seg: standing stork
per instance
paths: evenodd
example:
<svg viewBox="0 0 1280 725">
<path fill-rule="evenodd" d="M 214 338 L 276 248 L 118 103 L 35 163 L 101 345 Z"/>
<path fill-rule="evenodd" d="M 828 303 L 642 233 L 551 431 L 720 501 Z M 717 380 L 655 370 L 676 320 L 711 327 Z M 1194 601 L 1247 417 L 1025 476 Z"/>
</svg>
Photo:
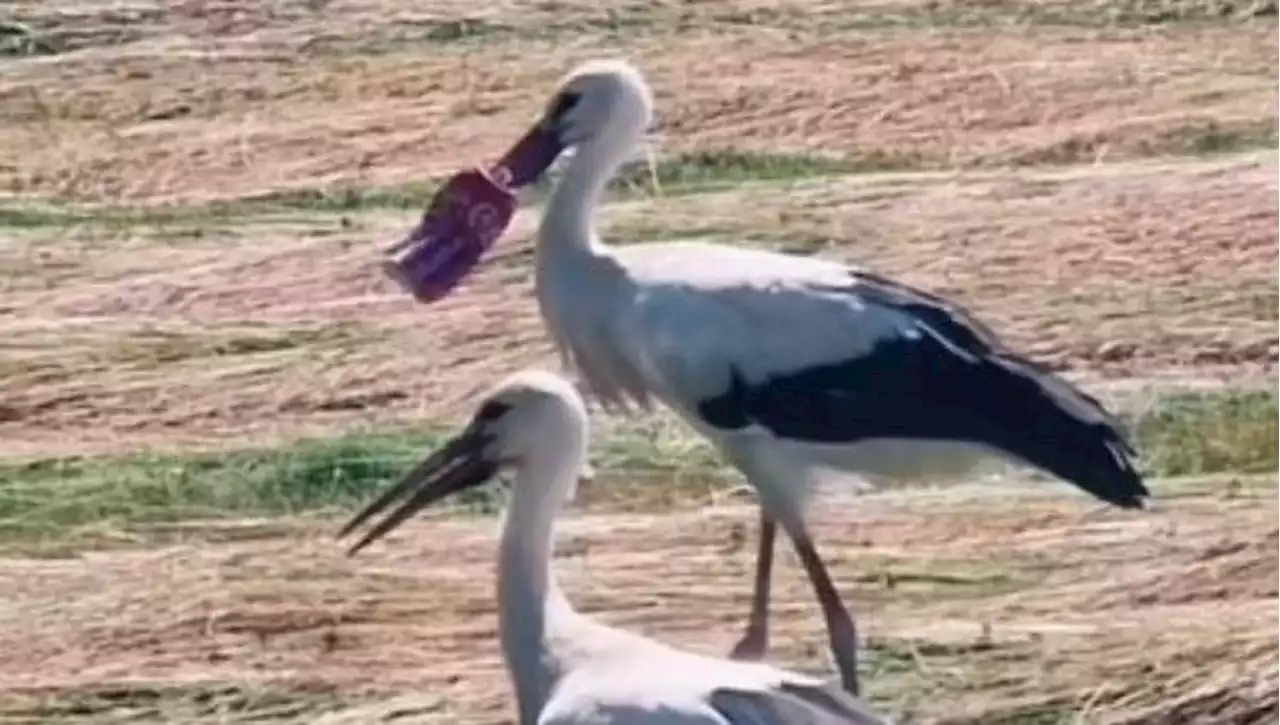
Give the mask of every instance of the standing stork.
<svg viewBox="0 0 1280 725">
<path fill-rule="evenodd" d="M 769 593 L 776 523 L 788 533 L 822 607 L 831 648 L 845 688 L 857 695 L 856 631 L 807 530 L 803 515 L 814 483 L 831 475 L 881 481 L 909 476 L 963 474 L 989 454 L 1047 471 L 1116 506 L 1142 509 L 1148 494 L 1121 426 L 1094 398 L 1007 348 L 994 333 L 955 304 L 898 282 L 832 261 L 700 242 L 669 242 L 610 248 L 594 233 L 593 214 L 608 181 L 638 143 L 652 118 L 652 93 L 639 71 L 621 60 L 587 62 L 563 78 L 535 125 L 488 174 L 472 174 L 464 193 L 446 187 L 399 249 L 408 252 L 389 264 L 389 271 L 423 302 L 441 297 L 476 263 L 514 207 L 513 192 L 540 177 L 565 148 L 575 149 L 541 217 L 536 246 L 536 296 L 542 316 L 565 361 L 606 406 L 650 408 L 654 398 L 666 404 L 711 441 L 746 477 L 761 501 L 761 531 L 752 606 L 745 634 L 732 651 L 736 658 L 759 658 L 767 650 Z"/>
<path fill-rule="evenodd" d="M 515 469 L 511 500 L 500 538 L 498 561 L 499 632 L 503 653 L 515 687 L 520 725 L 811 725 L 886 725 L 863 702 L 817 679 L 763 664 L 719 659 L 677 650 L 647 638 L 602 624 L 575 611 L 558 587 L 550 570 L 555 513 L 570 500 L 586 455 L 589 423 L 583 399 L 568 381 L 554 374 L 529 369 L 506 378 L 487 394 L 467 428 L 349 521 L 339 538 L 398 501 L 403 502 L 350 548 L 351 555 L 387 533 L 413 514 L 450 495 L 486 483 L 502 466 Z"/>
</svg>

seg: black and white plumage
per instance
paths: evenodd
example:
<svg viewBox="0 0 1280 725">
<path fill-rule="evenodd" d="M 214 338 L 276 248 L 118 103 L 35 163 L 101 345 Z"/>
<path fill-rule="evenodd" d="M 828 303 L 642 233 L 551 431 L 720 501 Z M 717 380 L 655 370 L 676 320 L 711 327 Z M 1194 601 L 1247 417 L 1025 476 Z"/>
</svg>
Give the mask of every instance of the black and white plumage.
<svg viewBox="0 0 1280 725">
<path fill-rule="evenodd" d="M 999 451 L 1072 482 L 1102 500 L 1123 507 L 1138 507 L 1146 493 L 1131 458 L 1136 455 L 1119 424 L 1095 399 L 1064 383 L 1053 373 L 1005 348 L 989 330 L 962 310 L 938 298 L 869 273 L 850 271 L 847 286 L 812 291 L 842 296 L 865 314 L 899 315 L 897 324 L 884 329 L 866 350 L 837 361 L 779 371 L 749 382 L 733 362 L 727 364 L 730 381 L 722 393 L 702 399 L 695 407 L 700 418 L 717 430 L 739 432 L 758 425 L 774 437 L 817 444 L 850 444 L 873 440 L 959 441 Z"/>
<path fill-rule="evenodd" d="M 570 500 L 587 450 L 588 418 L 582 397 L 567 380 L 547 372 L 528 370 L 513 374 L 490 390 L 465 430 L 430 456 L 348 522 L 339 535 L 347 535 L 378 513 L 400 504 L 351 547 L 352 554 L 389 532 L 415 513 L 446 497 L 486 483 L 502 468 L 512 469 L 511 499 L 498 546 L 498 616 L 502 652 L 515 688 L 520 725 L 887 725 L 865 703 L 819 679 L 760 663 L 734 661 L 688 652 L 597 621 L 576 611 L 557 585 L 551 566 L 555 513 Z"/>
<path fill-rule="evenodd" d="M 754 603 L 746 636 L 734 651 L 741 657 L 759 656 L 767 647 L 767 611 L 775 521 L 786 529 L 814 585 L 826 619 L 832 647 L 846 687 L 857 693 L 854 628 L 808 535 L 803 516 L 813 482 L 829 477 L 877 480 L 966 472 L 990 454 L 1036 466 L 1120 507 L 1140 507 L 1148 494 L 1120 426 L 1092 397 L 1002 346 L 996 335 L 957 306 L 913 288 L 831 261 L 700 242 L 670 242 L 610 248 L 594 232 L 592 214 L 609 178 L 630 154 L 652 118 L 652 96 L 639 71 L 623 61 L 598 61 L 582 65 L 563 80 L 531 136 L 546 139 L 540 158 L 555 158 L 546 149 L 572 148 L 575 152 L 556 185 L 539 227 L 536 252 L 536 295 L 546 325 L 566 361 L 605 407 L 650 406 L 655 398 L 673 409 L 717 446 L 759 492 L 762 505 L 762 533 Z"/>
</svg>

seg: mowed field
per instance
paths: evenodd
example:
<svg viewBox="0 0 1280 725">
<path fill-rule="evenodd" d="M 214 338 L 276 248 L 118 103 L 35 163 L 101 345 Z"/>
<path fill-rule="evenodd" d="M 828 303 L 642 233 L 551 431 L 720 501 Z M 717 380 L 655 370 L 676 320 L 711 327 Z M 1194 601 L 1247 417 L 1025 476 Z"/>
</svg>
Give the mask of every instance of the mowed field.
<svg viewBox="0 0 1280 725">
<path fill-rule="evenodd" d="M 190 2 L 19 0 L 0 9 L 0 723 L 512 723 L 514 708 L 494 636 L 492 554 L 501 495 L 474 497 L 415 523 L 351 560 L 331 538 L 342 518 L 399 475 L 469 411 L 477 392 L 524 365 L 558 368 L 531 299 L 531 235 L 546 188 L 530 191 L 512 229 L 475 277 L 448 301 L 422 308 L 379 274 L 380 251 L 410 227 L 442 176 L 501 154 L 539 110 L 554 81 L 581 59 L 622 54 L 647 72 L 659 103 L 654 166 L 629 169 L 613 187 L 598 226 L 612 244 L 696 237 L 847 260 L 963 301 L 1020 349 L 1078 381 L 1130 421 L 1158 500 L 1152 513 L 1108 510 L 1062 483 L 995 467 L 983 479 L 931 482 L 854 497 L 831 491 L 813 510 L 817 540 L 862 628 L 866 694 L 885 713 L 905 723 L 1277 723 L 1277 28 L 1275 0 L 663 0 L 609 1 L 307 0 Z M 726 653 L 745 623 L 755 543 L 755 500 L 706 446 L 665 413 L 639 418 L 596 416 L 592 478 L 565 519 L 555 566 L 572 600 L 595 616 L 697 651 Z M 829 670 L 821 617 L 790 549 L 779 549 L 774 660 L 809 671 Z"/>
</svg>

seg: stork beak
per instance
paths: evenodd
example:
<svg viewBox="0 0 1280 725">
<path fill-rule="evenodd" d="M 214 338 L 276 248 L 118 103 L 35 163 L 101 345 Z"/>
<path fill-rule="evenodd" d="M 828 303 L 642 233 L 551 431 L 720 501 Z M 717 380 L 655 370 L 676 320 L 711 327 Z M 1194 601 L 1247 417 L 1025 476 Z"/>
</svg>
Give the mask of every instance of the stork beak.
<svg viewBox="0 0 1280 725">
<path fill-rule="evenodd" d="M 473 427 L 451 440 L 420 463 L 401 480 L 353 517 L 336 536 L 340 539 L 371 518 L 399 501 L 403 502 L 348 550 L 348 556 L 353 555 L 397 527 L 412 515 L 451 495 L 485 483 L 497 472 L 499 464 L 485 457 L 484 450 L 492 438 Z"/>
<path fill-rule="evenodd" d="M 564 150 L 564 146 L 557 133 L 542 122 L 538 122 L 520 140 L 507 151 L 490 171 L 495 180 L 512 190 L 519 189 L 532 183 L 542 176 Z"/>
</svg>

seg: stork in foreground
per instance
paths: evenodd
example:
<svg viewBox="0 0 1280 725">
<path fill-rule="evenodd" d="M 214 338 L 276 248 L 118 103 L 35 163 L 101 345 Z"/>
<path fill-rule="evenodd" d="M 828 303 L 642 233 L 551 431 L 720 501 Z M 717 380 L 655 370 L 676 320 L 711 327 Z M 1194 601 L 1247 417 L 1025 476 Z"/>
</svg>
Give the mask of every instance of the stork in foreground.
<svg viewBox="0 0 1280 725">
<path fill-rule="evenodd" d="M 761 533 L 751 615 L 733 656 L 752 659 L 766 652 L 775 521 L 788 533 L 821 604 L 834 657 L 846 688 L 857 695 L 856 630 L 811 540 L 803 515 L 814 484 L 834 473 L 879 482 L 908 477 L 964 474 L 988 454 L 1041 469 L 1119 507 L 1142 508 L 1148 493 L 1119 423 L 1091 396 L 1006 348 L 995 334 L 955 304 L 900 283 L 832 261 L 699 242 L 669 242 L 610 249 L 595 234 L 592 216 L 607 182 L 641 139 L 654 110 L 650 89 L 636 68 L 622 61 L 595 61 L 577 68 L 560 83 L 537 123 L 488 175 L 472 174 L 465 194 L 446 186 L 389 269 L 423 302 L 441 297 L 468 272 L 511 214 L 514 190 L 533 182 L 567 148 L 575 149 L 543 212 L 536 243 L 536 296 L 542 315 L 568 366 L 576 368 L 588 387 L 606 406 L 666 404 L 702 433 L 747 477 L 761 500 Z"/>
<path fill-rule="evenodd" d="M 570 382 L 556 375 L 532 370 L 511 375 L 487 395 L 468 427 L 352 519 L 338 535 L 343 536 L 399 500 L 404 502 L 351 547 L 351 555 L 384 535 L 413 514 L 454 493 L 483 484 L 505 466 L 514 469 L 511 496 L 500 539 L 498 561 L 498 606 L 501 646 L 516 689 L 520 725 L 655 724 L 678 725 L 881 725 L 885 723 L 861 701 L 817 679 L 762 664 L 713 658 L 677 650 L 638 635 L 602 624 L 573 610 L 550 572 L 554 516 L 572 497 L 588 444 L 588 418 L 583 400 Z"/>
</svg>

